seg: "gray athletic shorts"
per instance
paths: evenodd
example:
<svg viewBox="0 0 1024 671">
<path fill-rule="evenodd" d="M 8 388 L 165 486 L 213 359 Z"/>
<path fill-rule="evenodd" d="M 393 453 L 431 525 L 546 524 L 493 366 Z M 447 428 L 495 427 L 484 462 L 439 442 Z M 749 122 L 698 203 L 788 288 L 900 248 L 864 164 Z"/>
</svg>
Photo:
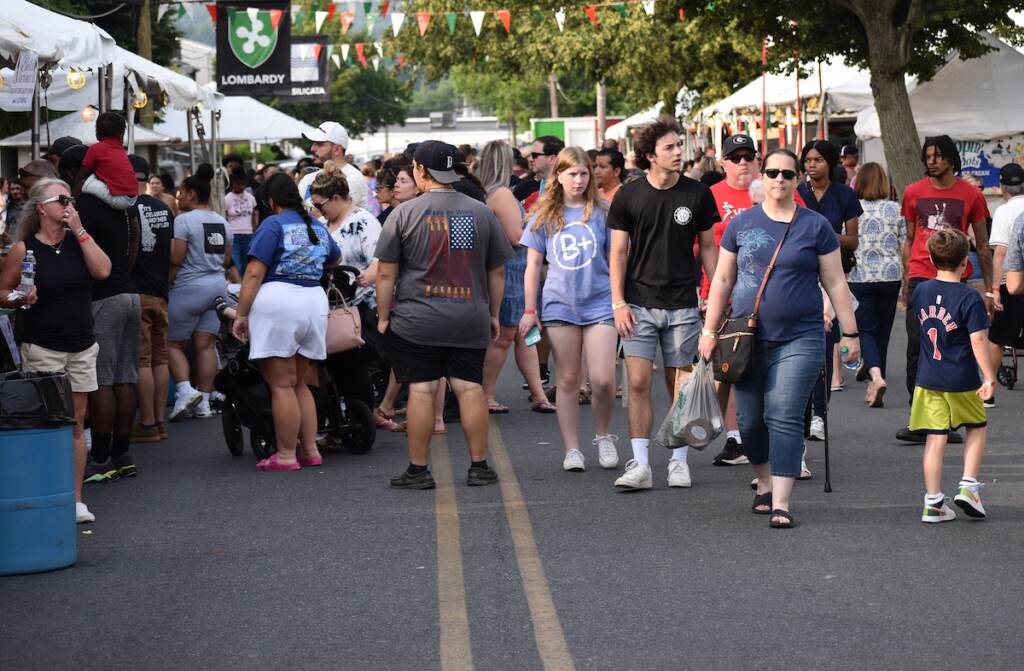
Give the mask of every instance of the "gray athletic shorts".
<svg viewBox="0 0 1024 671">
<path fill-rule="evenodd" d="M 226 284 L 222 274 L 209 279 L 195 280 L 182 285 L 176 285 L 169 291 L 168 308 L 168 324 L 167 339 L 171 341 L 188 341 L 196 331 L 213 334 L 217 334 L 221 323 L 213 306 L 215 298 L 226 296 Z"/>
<path fill-rule="evenodd" d="M 640 357 L 654 362 L 657 348 L 660 344 L 664 366 L 677 368 L 693 364 L 696 353 L 701 324 L 698 308 L 669 309 L 647 308 L 629 305 L 637 321 L 634 327 L 633 337 L 622 341 L 623 350 L 625 357 Z"/>
<path fill-rule="evenodd" d="M 138 378 L 139 344 L 141 321 L 141 304 L 139 295 L 125 293 L 93 301 L 91 305 L 94 321 L 94 334 L 99 347 L 99 351 L 96 362 L 97 382 L 98 386 L 109 386 L 117 384 L 135 384 Z"/>
</svg>

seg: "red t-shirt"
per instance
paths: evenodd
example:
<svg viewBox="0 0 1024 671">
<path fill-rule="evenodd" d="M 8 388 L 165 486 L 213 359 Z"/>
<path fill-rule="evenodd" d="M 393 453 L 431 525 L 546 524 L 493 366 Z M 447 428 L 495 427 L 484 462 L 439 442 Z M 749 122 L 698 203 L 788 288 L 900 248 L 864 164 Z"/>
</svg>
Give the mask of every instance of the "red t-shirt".
<svg viewBox="0 0 1024 671">
<path fill-rule="evenodd" d="M 722 180 L 710 187 L 722 221 L 714 223 L 714 232 L 716 245 L 720 247 L 723 234 L 728 223 L 741 212 L 752 207 L 752 201 L 748 189 L 739 189 L 729 186 L 726 180 Z M 710 288 L 710 282 L 708 277 L 702 273 L 700 296 L 706 299 Z M 805 203 L 798 192 L 794 192 L 794 198 L 797 203 L 806 207 Z M 695 256 L 699 254 L 699 242 L 695 247 Z"/>
<path fill-rule="evenodd" d="M 931 234 L 943 227 L 953 227 L 967 234 L 973 223 L 986 220 L 987 207 L 983 194 L 978 188 L 960 178 L 948 189 L 937 189 L 931 183 L 930 179 L 926 177 L 908 186 L 903 195 L 902 213 L 907 222 L 916 223 L 907 278 L 936 278 L 937 271 L 930 259 L 927 242 Z M 964 278 L 972 275 L 972 265 L 968 262 Z"/>
<path fill-rule="evenodd" d="M 106 184 L 111 194 L 115 196 L 138 196 L 138 185 L 135 178 L 135 173 L 129 161 L 127 153 L 120 141 L 115 138 L 106 138 L 89 147 L 81 165 L 93 172 L 97 178 Z"/>
</svg>

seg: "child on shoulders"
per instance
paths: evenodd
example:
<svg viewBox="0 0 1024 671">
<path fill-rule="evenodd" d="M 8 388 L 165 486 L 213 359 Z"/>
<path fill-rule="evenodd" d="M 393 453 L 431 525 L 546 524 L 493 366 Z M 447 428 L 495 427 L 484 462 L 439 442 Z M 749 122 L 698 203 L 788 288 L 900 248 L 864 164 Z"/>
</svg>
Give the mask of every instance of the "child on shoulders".
<svg viewBox="0 0 1024 671">
<path fill-rule="evenodd" d="M 125 210 L 135 205 L 138 194 L 138 185 L 126 151 L 123 145 L 123 140 L 126 129 L 126 122 L 120 114 L 113 112 L 106 112 L 99 115 L 96 120 L 96 137 L 98 142 L 87 149 L 78 178 L 86 179 L 80 192 L 95 196 L 114 209 Z"/>
</svg>

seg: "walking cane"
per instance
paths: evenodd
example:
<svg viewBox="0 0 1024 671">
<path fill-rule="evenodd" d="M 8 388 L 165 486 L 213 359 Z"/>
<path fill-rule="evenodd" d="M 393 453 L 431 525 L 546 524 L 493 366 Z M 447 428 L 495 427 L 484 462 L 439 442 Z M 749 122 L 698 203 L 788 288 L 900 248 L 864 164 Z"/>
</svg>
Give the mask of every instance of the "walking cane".
<svg viewBox="0 0 1024 671">
<path fill-rule="evenodd" d="M 828 386 L 824 386 L 825 398 L 823 422 L 824 426 L 824 446 L 825 468 L 825 477 L 824 492 L 829 493 L 833 492 L 830 480 L 829 438 L 830 437 L 829 430 L 828 409 L 830 397 Z M 821 371 L 822 381 L 824 385 L 828 385 L 827 372 L 827 362 L 823 364 Z M 832 353 L 827 351 L 825 355 L 827 358 Z"/>
</svg>

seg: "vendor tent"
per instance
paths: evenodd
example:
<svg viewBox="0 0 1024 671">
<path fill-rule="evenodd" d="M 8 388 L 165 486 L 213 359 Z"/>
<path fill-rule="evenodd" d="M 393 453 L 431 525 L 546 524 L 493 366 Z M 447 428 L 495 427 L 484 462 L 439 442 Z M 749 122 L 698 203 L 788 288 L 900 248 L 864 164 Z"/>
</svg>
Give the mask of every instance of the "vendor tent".
<svg viewBox="0 0 1024 671">
<path fill-rule="evenodd" d="M 247 96 L 229 96 L 223 98 L 220 108 L 221 115 L 217 131 L 217 141 L 225 143 L 246 142 L 268 143 L 288 139 L 298 139 L 306 132 L 313 132 L 317 129 L 305 123 Z M 186 111 L 169 110 L 163 122 L 157 123 L 154 130 L 169 137 L 183 139 L 188 137 Z"/>
<path fill-rule="evenodd" d="M 19 53 L 23 51 L 33 51 L 38 54 L 40 65 L 54 63 L 69 67 L 92 68 L 102 66 L 112 61 L 115 44 L 113 39 L 104 31 L 91 23 L 70 18 L 23 0 L 4 0 L 2 13 L 0 17 L 0 52 L 7 60 L 16 61 Z"/>
<path fill-rule="evenodd" d="M 72 113 L 48 123 L 50 140 L 65 136 L 69 136 L 79 138 L 88 145 L 95 144 L 95 123 L 94 119 L 86 120 L 82 114 Z M 135 144 L 142 145 L 163 144 L 171 141 L 168 137 L 140 126 L 135 126 Z M 0 147 L 26 149 L 31 146 L 31 130 L 26 130 L 16 134 L 0 140 Z M 45 141 L 46 137 L 46 126 L 42 130 Z"/>
<path fill-rule="evenodd" d="M 604 137 L 607 139 L 621 140 L 627 137 L 630 129 L 648 124 L 656 120 L 660 114 L 663 106 L 661 102 L 648 109 L 630 116 L 623 120 L 608 127 L 605 132 Z"/>
</svg>

